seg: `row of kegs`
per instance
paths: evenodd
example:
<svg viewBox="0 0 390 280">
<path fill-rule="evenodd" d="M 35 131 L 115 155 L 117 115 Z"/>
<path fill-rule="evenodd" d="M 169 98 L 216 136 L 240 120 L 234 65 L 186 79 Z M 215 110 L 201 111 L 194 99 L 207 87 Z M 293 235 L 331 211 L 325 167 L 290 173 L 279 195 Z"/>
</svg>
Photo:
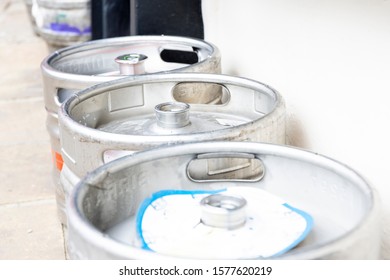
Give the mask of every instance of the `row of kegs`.
<svg viewBox="0 0 390 280">
<path fill-rule="evenodd" d="M 324 156 L 285 145 L 285 105 L 282 96 L 271 87 L 255 80 L 221 74 L 221 57 L 218 48 L 212 44 L 198 39 L 168 36 L 133 36 L 92 41 L 61 49 L 48 56 L 41 65 L 47 114 L 47 127 L 50 135 L 53 158 L 53 170 L 59 218 L 65 229 L 68 256 L 73 259 L 140 259 L 163 258 L 234 259 L 375 259 L 379 257 L 380 241 L 378 198 L 376 193 L 363 178 L 349 167 Z"/>
</svg>

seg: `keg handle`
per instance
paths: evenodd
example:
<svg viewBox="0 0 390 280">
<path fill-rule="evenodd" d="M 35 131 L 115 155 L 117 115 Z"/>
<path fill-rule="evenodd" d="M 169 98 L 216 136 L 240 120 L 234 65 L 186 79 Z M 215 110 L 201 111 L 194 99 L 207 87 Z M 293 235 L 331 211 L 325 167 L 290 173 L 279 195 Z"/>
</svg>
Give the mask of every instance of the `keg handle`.
<svg viewBox="0 0 390 280">
<path fill-rule="evenodd" d="M 214 152 L 212 153 L 205 153 L 199 154 L 195 157 L 198 159 L 202 159 L 221 158 L 242 158 L 253 159 L 257 157 L 253 154 L 236 152 Z"/>
<path fill-rule="evenodd" d="M 120 74 L 123 75 L 134 75 L 145 74 L 145 69 L 144 65 L 145 61 L 148 57 L 146 55 L 135 53 L 129 53 L 131 54 L 126 54 L 118 56 L 115 60 L 119 65 Z"/>
<path fill-rule="evenodd" d="M 263 161 L 253 154 L 237 152 L 216 152 L 214 153 L 205 153 L 197 155 L 189 161 L 186 170 L 187 176 L 191 181 L 196 182 L 221 181 L 257 182 L 264 178 L 265 172 Z M 243 173 L 236 173 L 244 170 L 243 175 L 237 175 Z M 247 172 L 245 172 L 245 169 L 249 170 L 249 178 Z M 218 161 L 220 159 L 223 161 Z"/>
</svg>

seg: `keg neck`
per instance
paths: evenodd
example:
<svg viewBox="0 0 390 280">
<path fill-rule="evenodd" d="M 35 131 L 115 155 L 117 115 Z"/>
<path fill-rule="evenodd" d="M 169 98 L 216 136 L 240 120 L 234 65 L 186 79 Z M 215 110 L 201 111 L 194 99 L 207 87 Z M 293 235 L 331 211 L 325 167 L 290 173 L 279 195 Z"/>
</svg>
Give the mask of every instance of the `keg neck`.
<svg viewBox="0 0 390 280">
<path fill-rule="evenodd" d="M 159 127 L 171 129 L 174 128 L 179 128 L 184 127 L 190 124 L 190 120 L 189 115 L 190 105 L 186 103 L 176 102 L 168 102 L 159 104 L 155 107 L 155 111 L 157 123 Z"/>
<path fill-rule="evenodd" d="M 228 195 L 222 194 L 214 194 L 206 197 L 201 200 L 201 222 L 208 226 L 227 229 L 229 230 L 238 228 L 244 225 L 246 221 L 246 207 L 247 203 L 245 199 L 239 196 Z"/>
<path fill-rule="evenodd" d="M 148 57 L 146 55 L 134 53 L 129 53 L 131 54 L 125 54 L 117 57 L 115 60 L 119 65 L 119 70 L 121 75 L 135 75 L 144 74 L 145 72 L 145 61 Z"/>
</svg>

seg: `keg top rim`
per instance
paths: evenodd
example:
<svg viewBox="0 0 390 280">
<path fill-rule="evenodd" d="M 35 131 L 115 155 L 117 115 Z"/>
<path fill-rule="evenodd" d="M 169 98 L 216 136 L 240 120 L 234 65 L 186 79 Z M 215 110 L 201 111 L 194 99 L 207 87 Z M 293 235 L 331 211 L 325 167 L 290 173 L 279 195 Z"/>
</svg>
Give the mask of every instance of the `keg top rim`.
<svg viewBox="0 0 390 280">
<path fill-rule="evenodd" d="M 156 35 L 138 35 L 136 36 L 128 36 L 113 38 L 109 38 L 89 41 L 60 49 L 48 55 L 41 63 L 41 71 L 46 75 L 56 78 L 60 78 L 83 82 L 94 82 L 96 83 L 113 79 L 118 77 L 109 77 L 86 74 L 79 74 L 68 71 L 62 71 L 56 68 L 53 64 L 74 55 L 79 55 L 86 51 L 97 51 L 96 55 L 99 55 L 99 50 L 106 48 L 110 49 L 118 47 L 129 46 L 140 44 L 163 43 L 161 44 L 191 46 L 196 48 L 197 52 L 202 51 L 206 52 L 205 59 L 190 65 L 184 65 L 174 71 L 182 71 L 195 65 L 207 63 L 207 58 L 212 57 L 220 58 L 220 52 L 217 46 L 207 41 L 198 38 L 174 36 Z M 161 73 L 166 72 L 163 70 L 153 73 Z"/>
<path fill-rule="evenodd" d="M 107 173 L 121 172 L 122 168 L 127 168 L 134 165 L 166 156 L 172 157 L 174 151 L 179 154 L 191 154 L 201 149 L 203 152 L 216 151 L 216 146 L 218 151 L 236 151 L 237 148 L 241 151 L 254 152 L 266 155 L 291 157 L 325 166 L 331 170 L 336 169 L 341 175 L 349 177 L 353 182 L 357 182 L 361 190 L 366 193 L 371 205 L 362 219 L 361 223 L 340 237 L 324 245 L 312 246 L 308 248 L 284 254 L 281 258 L 319 258 L 336 250 L 344 242 L 348 242 L 348 238 L 361 229 L 362 225 L 367 226 L 376 219 L 379 209 L 379 196 L 362 176 L 348 166 L 335 160 L 319 154 L 307 150 L 279 145 L 264 143 L 257 143 L 249 142 L 244 145 L 240 142 L 208 142 L 206 143 L 195 143 L 185 144 L 174 147 L 161 147 L 131 156 L 127 156 L 100 167 L 89 174 L 76 186 L 71 198 L 72 205 L 71 210 L 73 215 L 82 213 L 76 208 L 80 206 L 81 197 L 85 194 L 85 187 L 93 187 L 95 184 L 100 186 L 100 182 L 105 178 Z M 102 237 L 100 233 L 91 224 L 85 224 L 84 218 L 76 216 L 72 218 L 75 219 L 77 226 L 82 226 L 81 231 L 86 230 L 93 235 L 97 243 Z M 169 257 L 164 255 L 152 254 L 133 248 L 137 253 L 141 253 L 150 258 L 157 257 Z M 128 247 L 122 244 L 116 244 L 118 249 Z M 105 240 L 114 246 L 115 241 Z"/>
</svg>

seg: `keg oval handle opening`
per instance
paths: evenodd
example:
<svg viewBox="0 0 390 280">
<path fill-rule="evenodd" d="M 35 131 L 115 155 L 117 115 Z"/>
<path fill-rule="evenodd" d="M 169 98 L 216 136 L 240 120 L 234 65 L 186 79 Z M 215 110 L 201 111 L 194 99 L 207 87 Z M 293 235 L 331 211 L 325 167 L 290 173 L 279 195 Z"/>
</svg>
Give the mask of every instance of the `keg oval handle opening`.
<svg viewBox="0 0 390 280">
<path fill-rule="evenodd" d="M 260 181 L 265 176 L 265 168 L 263 162 L 253 154 L 239 153 L 231 152 L 233 153 L 206 153 L 197 155 L 196 158 L 192 159 L 187 166 L 187 176 L 191 181 L 196 182 L 225 181 L 254 182 Z"/>
<path fill-rule="evenodd" d="M 74 94 L 80 90 L 76 89 L 60 88 L 57 88 L 57 94 L 54 96 L 56 104 L 59 106 L 68 99 Z"/>
<path fill-rule="evenodd" d="M 196 50 L 185 50 L 173 49 L 163 48 L 160 53 L 160 58 L 165 62 L 169 63 L 173 63 L 186 64 L 191 65 L 199 62 L 200 59 Z"/>
<path fill-rule="evenodd" d="M 210 82 L 180 82 L 175 85 L 172 89 L 172 93 L 173 99 L 177 102 L 181 102 L 191 104 L 214 105 L 226 105 L 230 102 L 231 94 L 227 87 L 222 84 Z"/>
</svg>

